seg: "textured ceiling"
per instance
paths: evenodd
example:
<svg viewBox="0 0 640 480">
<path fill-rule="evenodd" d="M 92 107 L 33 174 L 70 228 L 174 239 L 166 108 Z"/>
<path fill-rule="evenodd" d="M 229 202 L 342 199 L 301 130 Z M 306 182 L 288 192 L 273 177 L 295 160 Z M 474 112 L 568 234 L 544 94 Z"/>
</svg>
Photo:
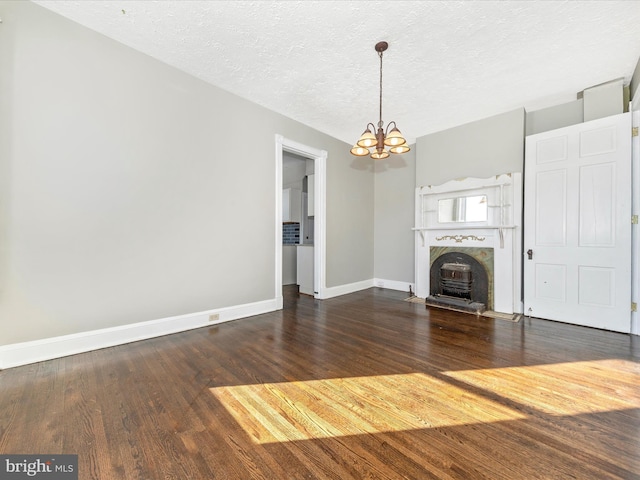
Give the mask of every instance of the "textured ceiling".
<svg viewBox="0 0 640 480">
<path fill-rule="evenodd" d="M 576 94 L 588 87 L 621 77 L 628 83 L 640 54 L 640 1 L 383 1 L 154 1 L 114 0 L 94 1 L 36 0 L 38 4 L 204 80 L 349 143 L 354 143 L 368 122 L 378 123 L 379 61 L 373 46 L 382 39 L 391 44 L 384 56 L 383 121 L 394 120 L 408 139 L 521 107 L 532 110 L 576 99 Z"/>
</svg>

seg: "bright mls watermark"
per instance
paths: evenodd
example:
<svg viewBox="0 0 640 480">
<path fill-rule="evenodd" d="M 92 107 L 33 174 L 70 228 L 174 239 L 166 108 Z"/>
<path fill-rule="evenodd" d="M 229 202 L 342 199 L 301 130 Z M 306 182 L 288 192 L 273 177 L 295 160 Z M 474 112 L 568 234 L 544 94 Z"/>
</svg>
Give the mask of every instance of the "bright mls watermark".
<svg viewBox="0 0 640 480">
<path fill-rule="evenodd" d="M 78 480 L 78 455 L 72 455 L 67 454 L 63 455 L 0 455 L 0 480 L 38 479 L 55 480 Z"/>
</svg>

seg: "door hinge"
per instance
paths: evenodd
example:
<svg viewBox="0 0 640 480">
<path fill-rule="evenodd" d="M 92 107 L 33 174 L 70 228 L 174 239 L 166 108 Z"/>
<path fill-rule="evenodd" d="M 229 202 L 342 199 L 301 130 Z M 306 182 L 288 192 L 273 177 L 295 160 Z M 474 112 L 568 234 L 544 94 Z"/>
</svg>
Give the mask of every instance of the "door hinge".
<svg viewBox="0 0 640 480">
<path fill-rule="evenodd" d="M 632 302 L 631 305 L 631 312 L 637 312 L 637 304 L 636 302 Z"/>
<path fill-rule="evenodd" d="M 638 132 L 638 127 L 632 127 L 632 137 L 637 137 L 639 133 Z"/>
<path fill-rule="evenodd" d="M 638 224 L 639 222 L 639 220 L 638 215 L 632 215 L 631 219 L 631 223 L 634 224 Z"/>
</svg>

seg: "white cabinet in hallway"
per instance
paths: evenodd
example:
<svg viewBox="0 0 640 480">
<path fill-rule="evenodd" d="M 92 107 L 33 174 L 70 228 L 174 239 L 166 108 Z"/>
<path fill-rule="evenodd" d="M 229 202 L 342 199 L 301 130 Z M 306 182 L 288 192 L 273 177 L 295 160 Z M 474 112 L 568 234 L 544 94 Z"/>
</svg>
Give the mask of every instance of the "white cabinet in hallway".
<svg viewBox="0 0 640 480">
<path fill-rule="evenodd" d="M 300 223 L 302 218 L 302 193 L 300 189 L 289 188 L 283 189 L 282 200 L 282 222 L 295 222 Z"/>
<path fill-rule="evenodd" d="M 296 245 L 283 245 L 283 252 L 282 283 L 284 285 L 290 285 L 297 284 L 297 249 Z"/>
<path fill-rule="evenodd" d="M 297 245 L 297 282 L 299 286 L 299 292 L 305 294 L 313 296 L 314 294 L 314 249 L 313 245 Z"/>
</svg>

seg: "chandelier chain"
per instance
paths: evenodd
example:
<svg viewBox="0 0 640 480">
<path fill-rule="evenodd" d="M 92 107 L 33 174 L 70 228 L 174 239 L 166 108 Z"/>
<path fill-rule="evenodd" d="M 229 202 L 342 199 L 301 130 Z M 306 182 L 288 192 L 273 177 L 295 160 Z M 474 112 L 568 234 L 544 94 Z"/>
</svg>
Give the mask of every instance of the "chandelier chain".
<svg viewBox="0 0 640 480">
<path fill-rule="evenodd" d="M 382 69 L 382 63 L 383 51 L 379 51 L 380 63 L 380 83 L 379 110 L 379 120 L 378 127 L 382 128 L 383 124 L 382 117 Z"/>
</svg>

